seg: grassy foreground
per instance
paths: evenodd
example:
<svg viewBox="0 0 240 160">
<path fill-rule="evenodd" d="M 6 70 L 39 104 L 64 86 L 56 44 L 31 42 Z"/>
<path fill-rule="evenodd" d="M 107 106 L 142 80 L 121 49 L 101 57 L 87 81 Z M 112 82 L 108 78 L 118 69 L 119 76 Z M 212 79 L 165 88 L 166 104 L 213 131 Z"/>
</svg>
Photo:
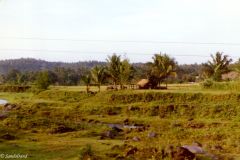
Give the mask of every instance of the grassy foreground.
<svg viewBox="0 0 240 160">
<path fill-rule="evenodd" d="M 28 159 L 36 160 L 43 159 L 61 160 L 70 159 L 74 160 L 90 158 L 103 160 L 120 159 L 163 159 L 163 151 L 167 152 L 167 149 L 170 145 L 175 146 L 190 145 L 194 142 L 202 143 L 202 148 L 212 154 L 216 155 L 220 159 L 240 159 L 240 92 L 226 91 L 222 92 L 215 90 L 201 90 L 197 85 L 191 86 L 175 85 L 164 91 L 151 90 L 147 90 L 104 91 L 95 95 L 87 95 L 84 91 L 84 87 L 52 87 L 48 90 L 38 94 L 26 93 L 0 93 L 0 98 L 9 100 L 9 102 L 19 106 L 9 112 L 8 117 L 0 120 L 0 154 L 28 154 Z M 125 124 L 131 126 L 141 126 L 142 128 L 133 129 L 127 128 L 118 133 L 112 133 L 109 124 Z M 197 159 L 209 159 L 209 158 L 199 155 Z M 129 153 L 134 147 L 135 153 L 131 154 Z M 7 139 L 5 134 L 13 136 Z M 168 156 L 164 159 L 170 159 Z"/>
</svg>

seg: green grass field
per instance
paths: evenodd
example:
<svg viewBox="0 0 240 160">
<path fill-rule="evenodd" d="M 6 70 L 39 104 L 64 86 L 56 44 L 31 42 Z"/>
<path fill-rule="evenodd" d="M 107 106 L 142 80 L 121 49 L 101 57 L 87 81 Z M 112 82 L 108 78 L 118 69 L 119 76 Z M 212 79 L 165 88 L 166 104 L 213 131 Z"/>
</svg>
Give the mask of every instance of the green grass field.
<svg viewBox="0 0 240 160">
<path fill-rule="evenodd" d="M 183 84 L 181 85 L 171 84 L 167 90 L 138 90 L 106 91 L 106 87 L 102 87 L 102 92 L 92 95 L 85 94 L 85 86 L 79 86 L 67 87 L 61 86 L 57 87 L 53 86 L 48 90 L 35 94 L 29 92 L 23 93 L 0 93 L 0 99 L 5 99 L 12 103 L 17 104 L 20 108 L 11 110 L 7 118 L 0 120 L 0 154 L 28 154 L 28 159 L 37 160 L 41 159 L 60 160 L 70 159 L 75 160 L 87 158 L 86 154 L 93 159 L 114 160 L 121 157 L 127 159 L 146 160 L 163 159 L 161 151 L 171 145 L 175 146 L 190 145 L 194 142 L 198 142 L 202 144 L 203 149 L 221 159 L 240 159 L 240 92 L 231 90 L 207 89 L 203 89 L 197 84 Z M 106 124 L 124 124 L 144 126 L 144 129 L 125 129 L 113 137 L 102 137 L 102 135 L 112 129 Z M 128 156 L 129 148 L 137 147 L 137 153 Z M 13 140 L 8 140 L 2 137 L 7 134 L 14 136 Z M 208 158 L 198 154 L 198 159 L 210 159 Z M 149 137 L 149 133 L 156 133 L 155 137 Z M 97 91 L 97 87 L 91 87 L 91 91 Z"/>
</svg>

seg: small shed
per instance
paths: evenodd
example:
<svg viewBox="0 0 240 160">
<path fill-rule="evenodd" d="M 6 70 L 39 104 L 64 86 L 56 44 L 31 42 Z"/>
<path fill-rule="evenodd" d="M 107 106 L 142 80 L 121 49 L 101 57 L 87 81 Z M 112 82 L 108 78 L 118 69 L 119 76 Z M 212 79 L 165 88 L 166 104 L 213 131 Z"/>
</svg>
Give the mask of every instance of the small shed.
<svg viewBox="0 0 240 160">
<path fill-rule="evenodd" d="M 149 89 L 151 87 L 150 82 L 148 79 L 141 79 L 137 84 L 137 85 L 139 88 L 140 89 Z"/>
</svg>

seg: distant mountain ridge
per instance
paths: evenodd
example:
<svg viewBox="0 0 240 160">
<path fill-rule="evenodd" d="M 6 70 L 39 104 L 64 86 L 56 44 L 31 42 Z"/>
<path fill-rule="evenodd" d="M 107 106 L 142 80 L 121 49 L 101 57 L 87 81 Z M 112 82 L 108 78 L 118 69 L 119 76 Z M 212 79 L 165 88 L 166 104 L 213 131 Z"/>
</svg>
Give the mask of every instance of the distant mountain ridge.
<svg viewBox="0 0 240 160">
<path fill-rule="evenodd" d="M 53 69 L 57 67 L 61 67 L 74 69 L 85 68 L 91 68 L 95 66 L 96 65 L 105 65 L 106 63 L 107 62 L 93 61 L 81 61 L 72 63 L 60 62 L 51 62 L 43 60 L 31 58 L 19 58 L 21 59 L 16 59 L 0 60 L 0 74 L 5 74 L 9 72 L 10 70 L 15 69 L 16 69 L 22 72 L 29 71 L 33 71 L 46 70 L 44 69 L 49 70 Z"/>
</svg>

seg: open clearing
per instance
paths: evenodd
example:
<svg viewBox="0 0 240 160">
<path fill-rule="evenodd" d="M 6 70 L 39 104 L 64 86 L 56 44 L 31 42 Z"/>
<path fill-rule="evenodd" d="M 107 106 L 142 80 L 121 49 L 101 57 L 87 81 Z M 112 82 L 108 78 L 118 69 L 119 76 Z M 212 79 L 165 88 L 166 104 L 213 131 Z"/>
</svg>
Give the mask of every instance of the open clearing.
<svg viewBox="0 0 240 160">
<path fill-rule="evenodd" d="M 84 86 L 68 87 L 52 87 L 48 90 L 36 94 L 30 93 L 0 93 L 0 98 L 8 100 L 12 104 L 16 104 L 17 107 L 8 112 L 8 116 L 0 120 L 0 153 L 9 154 L 28 154 L 28 159 L 36 160 L 43 159 L 61 160 L 70 159 L 80 159 L 83 148 L 90 145 L 96 159 L 116 159 L 121 157 L 127 159 L 157 159 L 162 157 L 160 153 L 170 145 L 175 146 L 191 145 L 194 142 L 201 143 L 204 150 L 220 159 L 240 159 L 240 94 L 240 92 L 212 90 L 203 90 L 196 84 L 188 84 L 186 85 L 169 85 L 169 90 L 135 90 L 113 91 L 106 91 L 106 87 L 103 87 L 102 92 L 92 95 L 86 95 Z M 110 125 L 114 125 L 125 126 L 122 131 L 113 134 Z M 128 155 L 129 149 L 135 146 L 137 147 L 136 153 Z M 198 159 L 210 159 L 200 155 L 198 155 Z M 6 138 L 6 134 L 13 137 L 9 139 Z"/>
</svg>

